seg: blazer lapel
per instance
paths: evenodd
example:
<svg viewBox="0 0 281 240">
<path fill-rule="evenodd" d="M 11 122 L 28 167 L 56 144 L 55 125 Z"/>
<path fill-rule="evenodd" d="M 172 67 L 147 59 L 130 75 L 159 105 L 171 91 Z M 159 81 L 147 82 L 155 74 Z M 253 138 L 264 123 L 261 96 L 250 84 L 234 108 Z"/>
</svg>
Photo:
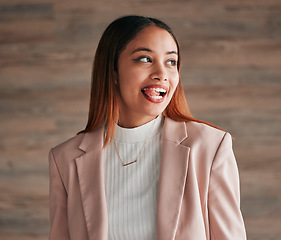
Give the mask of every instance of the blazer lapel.
<svg viewBox="0 0 281 240">
<path fill-rule="evenodd" d="M 171 240 L 175 239 L 176 232 L 180 214 L 181 206 L 184 190 L 187 175 L 189 151 L 189 147 L 181 145 L 182 141 L 187 138 L 186 127 L 185 122 L 176 122 L 166 117 L 163 129 L 163 140 L 159 178 L 156 222 L 157 226 L 157 240 Z M 104 173 L 102 157 L 102 146 L 103 142 L 104 126 L 101 126 L 92 132 L 86 133 L 79 147 L 86 153 L 75 159 L 76 163 L 81 195 L 89 238 L 91 240 L 97 239 L 102 240 L 107 240 L 108 234 L 108 221 L 104 180 Z"/>
<path fill-rule="evenodd" d="M 181 205 L 186 181 L 189 155 L 189 147 L 180 144 L 182 141 L 187 138 L 186 124 L 183 122 L 176 122 L 166 117 L 165 120 L 163 130 L 163 141 L 162 148 L 158 191 L 157 214 L 156 222 L 157 226 L 157 240 L 171 240 L 175 239 L 176 232 L 181 210 Z"/>
<path fill-rule="evenodd" d="M 82 156 L 79 157 L 75 160 L 76 162 L 79 182 L 82 200 L 83 207 L 87 225 L 89 239 L 95 239 L 106 240 L 108 232 L 108 222 L 106 200 L 104 182 L 104 176 L 102 156 L 102 150 L 104 127 L 102 126 L 97 128 L 92 132 L 86 133 L 83 140 L 80 145 L 79 148 L 85 152 Z"/>
</svg>

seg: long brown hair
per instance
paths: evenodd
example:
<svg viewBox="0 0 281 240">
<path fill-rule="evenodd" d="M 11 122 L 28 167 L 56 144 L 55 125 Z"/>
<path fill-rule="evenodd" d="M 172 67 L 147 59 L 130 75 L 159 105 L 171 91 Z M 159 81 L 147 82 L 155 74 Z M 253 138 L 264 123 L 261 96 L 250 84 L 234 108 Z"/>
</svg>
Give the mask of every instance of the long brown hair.
<svg viewBox="0 0 281 240">
<path fill-rule="evenodd" d="M 115 130 L 115 125 L 118 121 L 119 113 L 117 99 L 118 90 L 115 83 L 116 77 L 118 73 L 118 61 L 120 54 L 125 48 L 130 41 L 134 39 L 137 34 L 146 27 L 153 25 L 163 29 L 170 33 L 176 43 L 178 50 L 178 71 L 180 71 L 180 48 L 177 40 L 170 27 L 160 20 L 154 18 L 139 16 L 125 16 L 113 21 L 105 30 L 99 42 L 94 59 L 92 71 L 92 81 L 90 101 L 88 120 L 86 127 L 82 132 L 88 132 L 102 124 L 107 124 L 107 132 L 104 144 L 104 148 L 110 140 L 112 140 Z M 212 125 L 203 121 L 193 118 L 186 100 L 181 81 L 179 83 L 170 102 L 162 114 L 176 121 L 193 121 L 205 123 L 209 125 Z"/>
</svg>

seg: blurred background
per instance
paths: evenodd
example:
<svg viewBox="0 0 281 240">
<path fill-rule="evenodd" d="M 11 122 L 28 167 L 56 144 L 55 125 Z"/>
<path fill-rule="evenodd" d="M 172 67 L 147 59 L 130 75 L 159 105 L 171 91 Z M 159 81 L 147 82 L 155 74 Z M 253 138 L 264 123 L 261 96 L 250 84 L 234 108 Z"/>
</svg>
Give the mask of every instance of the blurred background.
<svg viewBox="0 0 281 240">
<path fill-rule="evenodd" d="M 0 174 L 0 240 L 16 240 L 47 239 L 49 228 L 48 191 L 49 184 L 48 173 L 48 152 L 50 148 L 71 137 L 84 128 L 87 120 L 90 86 L 91 66 L 97 44 L 106 26 L 117 17 L 132 14 L 144 15 L 159 18 L 171 26 L 179 40 L 182 50 L 183 61 L 181 74 L 188 101 L 195 117 L 211 122 L 232 133 L 235 137 L 234 148 L 240 172 L 241 188 L 241 206 L 247 228 L 248 240 L 281 240 L 281 108 L 281 0 L 234 0 L 230 1 L 178 0 L 171 1 L 163 0 L 94 0 L 0 0 Z"/>
</svg>

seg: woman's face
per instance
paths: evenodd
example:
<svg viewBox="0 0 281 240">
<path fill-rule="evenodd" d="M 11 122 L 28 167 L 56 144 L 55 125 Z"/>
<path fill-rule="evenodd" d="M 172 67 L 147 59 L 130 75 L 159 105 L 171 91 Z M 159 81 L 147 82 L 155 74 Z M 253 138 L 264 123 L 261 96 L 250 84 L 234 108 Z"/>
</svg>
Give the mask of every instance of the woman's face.
<svg viewBox="0 0 281 240">
<path fill-rule="evenodd" d="M 157 115 L 161 114 L 169 103 L 178 84 L 179 80 L 179 75 L 177 67 L 178 55 L 177 45 L 171 35 L 164 29 L 154 26 L 149 26 L 140 31 L 137 35 L 126 47 L 121 53 L 118 62 L 118 80 L 120 92 L 118 97 L 119 109 L 119 125 L 123 127 L 134 127 L 139 126 L 154 119 Z"/>
</svg>

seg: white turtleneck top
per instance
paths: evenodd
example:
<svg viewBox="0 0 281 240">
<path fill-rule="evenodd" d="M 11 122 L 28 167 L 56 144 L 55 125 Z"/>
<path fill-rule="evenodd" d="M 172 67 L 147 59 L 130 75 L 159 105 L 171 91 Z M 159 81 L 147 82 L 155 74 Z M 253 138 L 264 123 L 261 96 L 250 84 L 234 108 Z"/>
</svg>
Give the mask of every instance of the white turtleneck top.
<svg viewBox="0 0 281 240">
<path fill-rule="evenodd" d="M 156 219 L 157 195 L 159 172 L 161 153 L 161 145 L 162 129 L 164 118 L 160 114 L 156 119 L 136 128 L 124 128 L 117 126 L 114 137 L 119 154 L 124 163 L 128 163 L 133 161 L 137 158 L 138 154 L 142 151 L 140 156 L 137 162 L 124 167 L 121 162 L 114 146 L 114 142 L 108 145 L 103 152 L 104 166 L 104 176 L 108 215 L 108 240 L 156 240 Z M 143 145 L 145 146 L 142 152 Z"/>
</svg>

